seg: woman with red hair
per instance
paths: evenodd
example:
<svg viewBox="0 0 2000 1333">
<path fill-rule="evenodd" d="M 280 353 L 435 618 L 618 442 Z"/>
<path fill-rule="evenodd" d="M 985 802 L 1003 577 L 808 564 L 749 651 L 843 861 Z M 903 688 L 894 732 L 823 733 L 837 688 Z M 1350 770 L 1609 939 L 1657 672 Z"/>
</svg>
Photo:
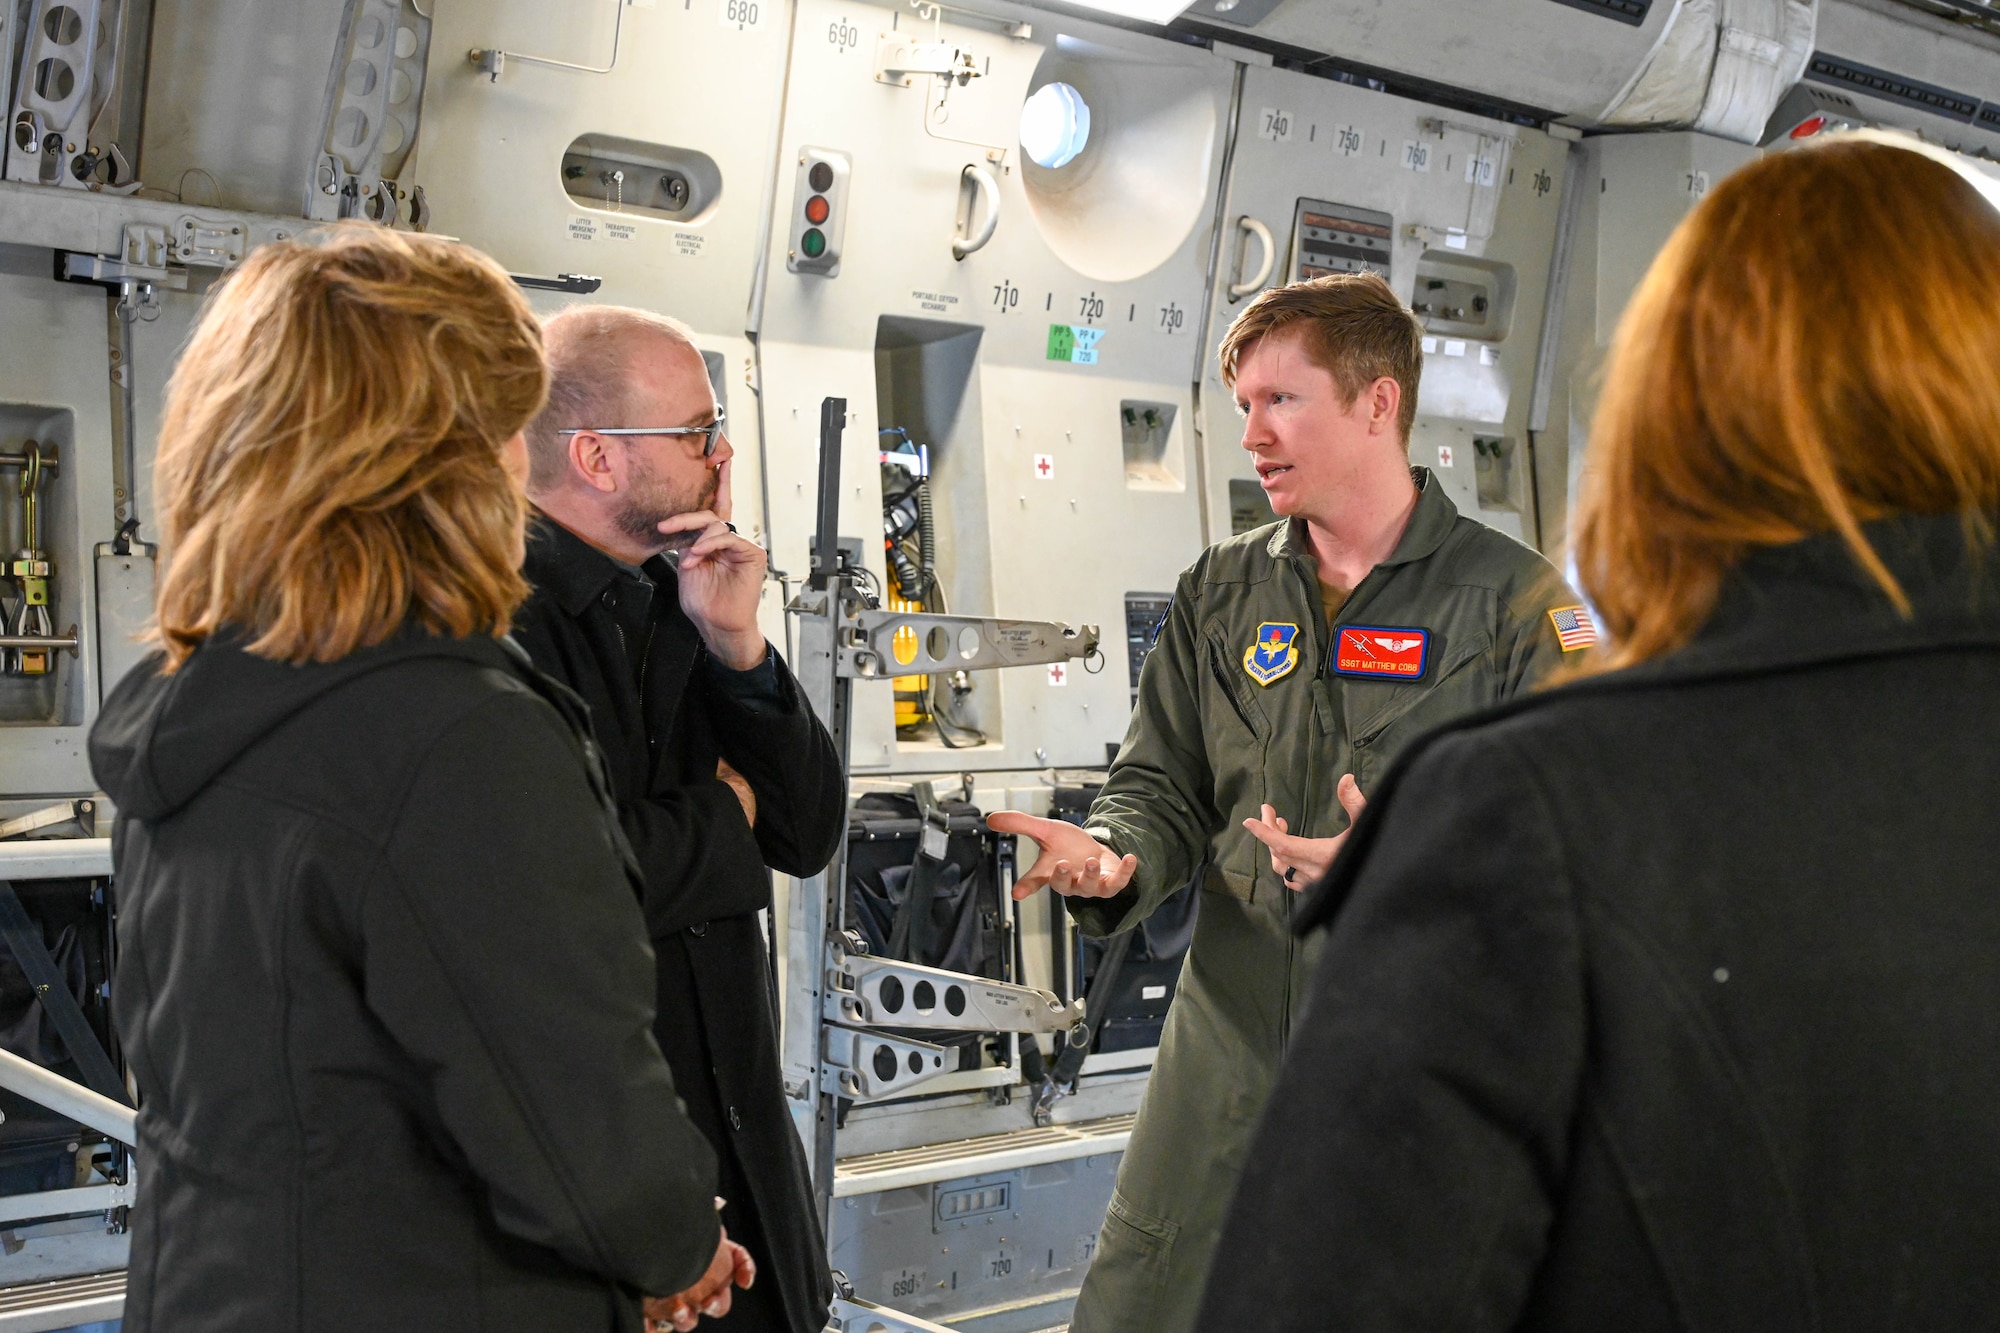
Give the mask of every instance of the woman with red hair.
<svg viewBox="0 0 2000 1333">
<path fill-rule="evenodd" d="M 2000 624 L 2000 215 L 1967 165 L 1911 142 L 1858 136 L 1768 157 L 1721 182 L 1674 234 L 1624 316 L 1595 423 L 1577 539 L 1577 570 L 1611 644 L 1586 677 L 1431 735 L 1385 780 L 1303 921 L 1329 932 L 1312 1008 L 1296 1033 L 1213 1268 L 1201 1327 L 1282 1330 L 1941 1330 L 1991 1326 L 2000 1296 Z"/>
</svg>

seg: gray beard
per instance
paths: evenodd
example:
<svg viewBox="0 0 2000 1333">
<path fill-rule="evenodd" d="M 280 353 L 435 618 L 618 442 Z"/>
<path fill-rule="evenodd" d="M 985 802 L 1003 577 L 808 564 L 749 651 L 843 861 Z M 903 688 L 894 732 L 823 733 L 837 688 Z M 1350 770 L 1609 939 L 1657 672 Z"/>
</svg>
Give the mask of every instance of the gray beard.
<svg viewBox="0 0 2000 1333">
<path fill-rule="evenodd" d="M 720 473 L 713 467 L 705 468 L 705 483 L 699 488 L 677 490 L 661 482 L 652 468 L 643 465 L 632 474 L 634 485 L 621 504 L 615 519 L 618 528 L 636 544 L 660 551 L 678 551 L 691 545 L 700 535 L 696 532 L 662 535 L 657 528 L 662 521 L 687 513 L 712 508 L 719 495 Z"/>
</svg>

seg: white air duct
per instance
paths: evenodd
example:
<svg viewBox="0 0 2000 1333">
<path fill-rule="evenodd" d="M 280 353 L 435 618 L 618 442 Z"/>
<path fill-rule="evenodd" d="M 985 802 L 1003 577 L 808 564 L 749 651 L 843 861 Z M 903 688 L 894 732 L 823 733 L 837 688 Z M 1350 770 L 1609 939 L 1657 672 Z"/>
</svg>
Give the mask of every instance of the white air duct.
<svg viewBox="0 0 2000 1333">
<path fill-rule="evenodd" d="M 1652 53 L 1627 86 L 1592 120 L 1598 124 L 1624 126 L 1684 126 L 1741 142 L 1756 143 L 1779 98 L 1802 76 L 1812 50 L 1816 21 L 1815 0 L 1679 0 Z"/>
<path fill-rule="evenodd" d="M 1219 33 L 1232 27 L 1356 65 L 1542 112 L 1582 127 L 1611 126 L 1689 128 L 1753 143 L 1781 97 L 1804 73 L 1813 49 L 1819 0 L 1194 0 L 1185 17 Z"/>
</svg>

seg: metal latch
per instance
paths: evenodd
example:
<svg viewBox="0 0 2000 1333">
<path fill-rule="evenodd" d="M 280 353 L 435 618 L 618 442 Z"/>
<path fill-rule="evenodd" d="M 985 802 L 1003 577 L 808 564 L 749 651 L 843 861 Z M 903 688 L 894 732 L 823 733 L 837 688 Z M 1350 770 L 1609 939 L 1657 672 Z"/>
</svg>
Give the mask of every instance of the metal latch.
<svg viewBox="0 0 2000 1333">
<path fill-rule="evenodd" d="M 129 223 L 123 228 L 119 253 L 115 256 L 92 255 L 70 252 L 63 255 L 63 277 L 68 280 L 139 288 L 151 304 L 157 305 L 157 286 L 185 291 L 188 279 L 185 269 L 173 265 L 173 253 L 165 226 Z"/>
<path fill-rule="evenodd" d="M 947 859 L 949 848 L 949 814 L 936 798 L 933 784 L 929 782 L 912 783 L 912 795 L 916 801 L 922 826 L 919 836 L 919 853 L 934 862 L 942 863 Z"/>
<path fill-rule="evenodd" d="M 201 267 L 229 268 L 241 262 L 245 253 L 245 236 L 241 225 L 188 216 L 181 219 L 179 233 L 178 256 L 183 263 Z"/>
<path fill-rule="evenodd" d="M 877 82 L 905 87 L 912 86 L 914 75 L 926 74 L 952 79 L 961 87 L 981 75 L 982 71 L 971 53 L 948 42 L 919 42 L 884 33 L 877 45 L 874 76 Z"/>
</svg>

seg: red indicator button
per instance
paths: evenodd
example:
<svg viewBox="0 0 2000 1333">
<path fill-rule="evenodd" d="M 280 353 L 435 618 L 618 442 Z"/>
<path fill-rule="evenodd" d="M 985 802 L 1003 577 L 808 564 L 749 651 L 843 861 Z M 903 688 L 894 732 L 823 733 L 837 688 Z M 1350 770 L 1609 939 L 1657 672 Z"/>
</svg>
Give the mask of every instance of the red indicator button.
<svg viewBox="0 0 2000 1333">
<path fill-rule="evenodd" d="M 830 213 L 829 201 L 823 195 L 812 195 L 805 204 L 805 214 L 808 221 L 816 225 L 826 223 Z"/>
<path fill-rule="evenodd" d="M 1827 117 L 1823 115 L 1815 115 L 1798 124 L 1789 134 L 1789 138 L 1796 140 L 1808 138 L 1820 132 L 1827 125 Z"/>
</svg>

